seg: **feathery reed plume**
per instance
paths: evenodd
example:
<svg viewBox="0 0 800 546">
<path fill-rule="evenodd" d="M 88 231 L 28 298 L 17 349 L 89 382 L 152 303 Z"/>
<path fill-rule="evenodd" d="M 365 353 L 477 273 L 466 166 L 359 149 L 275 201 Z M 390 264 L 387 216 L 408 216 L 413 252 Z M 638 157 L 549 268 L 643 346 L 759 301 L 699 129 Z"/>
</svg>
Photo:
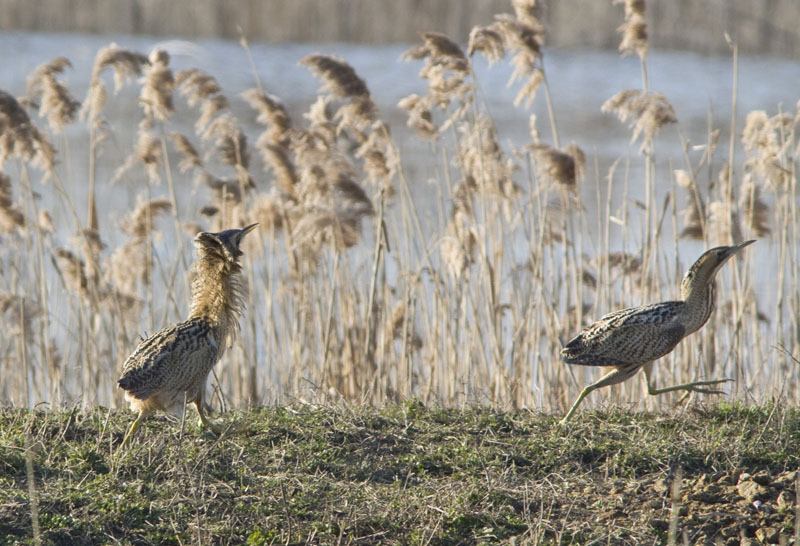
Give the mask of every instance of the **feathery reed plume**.
<svg viewBox="0 0 800 546">
<path fill-rule="evenodd" d="M 72 66 L 69 60 L 64 57 L 59 57 L 47 63 L 41 65 L 28 77 L 27 88 L 27 94 L 30 99 L 39 101 L 39 117 L 46 117 L 53 132 L 57 134 L 61 132 L 66 125 L 74 121 L 77 112 L 80 107 L 80 102 L 75 100 L 71 95 L 64 84 L 57 79 L 58 75 L 62 73 L 66 67 Z"/>
<path fill-rule="evenodd" d="M 274 174 L 277 187 L 293 200 L 297 201 L 298 197 L 296 191 L 296 187 L 298 180 L 296 169 L 289 155 L 289 151 L 283 146 L 274 144 L 258 142 L 264 163 L 271 168 Z"/>
<path fill-rule="evenodd" d="M 425 135 L 425 118 L 430 119 L 430 109 L 435 106 L 444 111 L 457 99 L 458 104 L 438 130 L 443 131 L 465 115 L 469 106 L 474 100 L 474 85 L 466 81 L 471 73 L 470 63 L 459 46 L 443 34 L 435 32 L 426 32 L 421 34 L 425 44 L 407 51 L 400 57 L 404 60 L 416 60 L 425 59 L 425 64 L 418 75 L 428 82 L 428 95 L 420 99 L 414 95 L 407 97 L 400 102 L 399 106 L 408 111 L 410 115 L 415 117 L 414 123 L 409 119 L 409 125 L 419 130 L 421 135 Z"/>
<path fill-rule="evenodd" d="M 217 94 L 221 93 L 221 88 L 214 77 L 199 69 L 186 69 L 178 72 L 175 78 L 175 84 L 179 89 L 183 95 L 187 97 L 188 104 L 193 107 Z"/>
<path fill-rule="evenodd" d="M 361 228 L 361 221 L 364 216 L 373 215 L 374 210 L 370 200 L 362 188 L 355 182 L 344 175 L 340 175 L 338 179 L 334 182 L 327 198 L 328 206 L 321 206 L 309 207 L 293 228 L 294 240 L 306 250 L 311 255 L 315 254 L 323 242 L 332 240 L 338 250 L 354 246 L 358 242 Z"/>
<path fill-rule="evenodd" d="M 25 217 L 21 208 L 14 204 L 10 178 L 0 171 L 0 232 L 11 233 L 18 228 L 24 228 L 25 224 Z"/>
<path fill-rule="evenodd" d="M 136 238 L 142 238 L 149 237 L 150 233 L 154 230 L 154 221 L 160 214 L 171 212 L 172 206 L 168 199 L 153 199 L 149 201 L 140 200 L 135 209 L 122 224 L 122 229 L 129 237 Z"/>
<path fill-rule="evenodd" d="M 333 119 L 329 106 L 332 98 L 328 95 L 320 95 L 310 107 L 308 112 L 304 114 L 304 118 L 311 122 L 309 128 L 305 131 L 301 130 L 293 132 L 291 136 L 291 146 L 295 149 L 300 142 L 305 141 L 304 145 L 313 143 L 321 148 L 334 149 L 339 133 Z"/>
<path fill-rule="evenodd" d="M 524 103 L 528 109 L 534 101 L 539 88 L 544 79 L 544 73 L 541 66 L 541 46 L 543 39 L 543 27 L 539 26 L 533 26 L 525 21 L 507 14 L 495 15 L 496 21 L 492 26 L 504 39 L 507 50 L 515 52 L 511 62 L 514 70 L 508 82 L 509 86 L 520 80 L 524 82 L 513 102 L 515 106 Z"/>
<path fill-rule="evenodd" d="M 344 60 L 334 56 L 318 54 L 311 54 L 300 60 L 298 64 L 308 67 L 314 75 L 324 82 L 323 90 L 329 91 L 335 96 L 342 99 L 357 97 L 366 97 L 370 94 L 365 82 L 358 76 L 353 68 Z"/>
<path fill-rule="evenodd" d="M 284 225 L 284 217 L 287 213 L 281 197 L 269 194 L 260 193 L 255 197 L 253 205 L 249 213 L 249 218 L 253 221 L 259 223 L 259 229 L 263 229 L 268 231 L 276 231 L 282 229 Z"/>
<path fill-rule="evenodd" d="M 194 107 L 199 105 L 201 113 L 195 123 L 195 129 L 196 133 L 203 135 L 207 127 L 217 114 L 228 109 L 229 105 L 227 98 L 221 93 L 221 89 L 215 78 L 199 69 L 180 70 L 175 77 L 175 84 L 182 95 L 186 97 L 189 106 Z"/>
<path fill-rule="evenodd" d="M 149 62 L 147 57 L 142 54 L 121 49 L 114 43 L 97 50 L 92 72 L 90 87 L 87 98 L 84 102 L 80 112 L 81 118 L 95 121 L 106 103 L 107 95 L 104 84 L 100 76 L 106 68 L 111 67 L 114 74 L 115 94 L 120 90 L 125 81 L 141 74 L 143 65 Z"/>
<path fill-rule="evenodd" d="M 474 123 L 460 125 L 459 130 L 463 136 L 459 146 L 462 169 L 466 177 L 473 180 L 490 195 L 502 199 L 509 199 L 515 197 L 520 191 L 518 186 L 513 182 L 512 175 L 514 168 L 513 162 L 504 154 L 497 140 L 497 134 L 492 120 L 484 114 L 479 114 Z"/>
<path fill-rule="evenodd" d="M 613 4 L 624 4 L 625 12 L 625 22 L 616 30 L 622 35 L 622 39 L 619 48 L 623 56 L 636 53 L 643 61 L 648 51 L 648 43 L 647 26 L 644 18 L 645 12 L 645 0 L 614 0 Z"/>
<path fill-rule="evenodd" d="M 29 162 L 45 171 L 46 178 L 53 174 L 55 163 L 55 151 L 51 144 L 45 139 L 31 121 L 28 115 L 16 99 L 5 91 L 0 90 L 0 168 L 8 158 L 15 158 Z"/>
<path fill-rule="evenodd" d="M 741 189 L 741 195 L 739 201 L 739 207 L 744 213 L 744 217 L 745 227 L 750 230 L 758 237 L 763 237 L 772 232 L 769 226 L 769 208 L 763 201 L 760 196 L 760 189 L 753 179 L 751 175 L 745 174 Z"/>
<path fill-rule="evenodd" d="M 788 150 L 791 140 L 788 136 L 794 123 L 793 117 L 786 113 L 777 115 L 770 118 L 763 110 L 750 111 L 747 116 L 741 139 L 748 157 L 745 163 L 745 169 L 752 169 L 773 188 L 785 187 L 791 179 L 791 172 L 782 166 L 781 158 Z"/>
<path fill-rule="evenodd" d="M 538 0 L 511 0 L 512 7 L 514 11 L 516 19 L 536 30 L 540 37 L 544 37 L 544 25 L 540 22 L 542 11 L 542 3 Z"/>
<path fill-rule="evenodd" d="M 429 138 L 435 137 L 438 133 L 437 127 L 433 124 L 431 111 L 432 103 L 429 97 L 420 97 L 416 94 L 412 94 L 398 101 L 397 106 L 408 113 L 407 127 L 416 130 L 418 136 Z"/>
<path fill-rule="evenodd" d="M 353 68 L 345 61 L 337 57 L 319 54 L 311 54 L 300 60 L 299 64 L 308 67 L 314 75 L 324 82 L 322 90 L 328 91 L 335 97 L 349 101 L 339 108 L 334 118 L 342 120 L 337 130 L 339 131 L 346 127 L 352 127 L 361 131 L 376 119 L 377 113 L 377 108 L 364 81 L 358 76 Z"/>
<path fill-rule="evenodd" d="M 168 135 L 173 142 L 175 148 L 179 153 L 181 158 L 178 166 L 180 173 L 185 173 L 195 168 L 203 168 L 203 162 L 195 147 L 191 143 L 187 137 L 177 132 L 171 132 Z"/>
<path fill-rule="evenodd" d="M 440 249 L 448 273 L 455 278 L 460 278 L 474 261 L 474 257 L 478 244 L 478 238 L 474 224 L 475 218 L 472 203 L 472 196 L 477 187 L 476 181 L 469 176 L 456 185 L 453 192 L 453 208 L 448 222 L 445 229 L 445 235 L 442 239 Z"/>
<path fill-rule="evenodd" d="M 633 130 L 631 142 L 635 141 L 641 134 L 643 137 L 640 151 L 649 151 L 652 145 L 655 134 L 664 126 L 677 121 L 673 107 L 662 93 L 654 91 L 630 89 L 619 92 L 605 102 L 600 109 L 604 112 L 614 112 L 622 123 L 631 118 L 630 126 Z"/>
<path fill-rule="evenodd" d="M 688 238 L 696 240 L 703 240 L 704 234 L 704 227 L 705 207 L 702 198 L 697 189 L 688 172 L 679 169 L 674 171 L 677 185 L 689 191 L 687 199 L 686 208 L 680 212 L 684 219 L 684 227 L 680 234 L 680 238 Z"/>
<path fill-rule="evenodd" d="M 255 187 L 254 183 L 248 172 L 249 162 L 249 154 L 246 136 L 238 126 L 234 117 L 228 113 L 226 113 L 216 118 L 208 127 L 206 137 L 215 139 L 215 146 L 222 163 L 234 167 L 241 185 L 246 189 Z"/>
<path fill-rule="evenodd" d="M 153 183 L 160 183 L 161 179 L 159 168 L 163 161 L 163 151 L 160 139 L 152 132 L 152 120 L 146 117 L 140 122 L 137 134 L 137 142 L 135 151 L 127 157 L 124 163 L 117 168 L 112 177 L 111 182 L 116 182 L 126 173 L 139 163 L 144 164 L 149 180 Z"/>
<path fill-rule="evenodd" d="M 532 144 L 529 148 L 531 149 L 535 163 L 537 174 L 543 179 L 573 191 L 577 191 L 577 181 L 582 177 L 585 163 L 585 156 L 582 150 L 575 144 L 571 144 L 565 151 L 561 151 L 544 144 Z"/>
<path fill-rule="evenodd" d="M 140 96 L 140 101 L 147 117 L 162 121 L 167 121 L 174 111 L 173 100 L 173 94 L 175 83 L 172 71 L 169 67 L 169 54 L 161 49 L 154 49 L 149 56 L 149 62 L 144 68 L 144 74 Z"/>
<path fill-rule="evenodd" d="M 282 101 L 276 96 L 269 94 L 265 94 L 256 89 L 249 89 L 240 94 L 245 100 L 258 114 L 256 120 L 260 123 L 268 127 L 259 138 L 259 143 L 263 140 L 264 144 L 259 144 L 261 146 L 267 144 L 274 144 L 287 145 L 289 140 L 287 134 L 291 127 L 291 119 Z"/>
<path fill-rule="evenodd" d="M 467 55 L 472 57 L 475 52 L 481 52 L 488 62 L 490 66 L 501 59 L 505 56 L 505 47 L 502 35 L 490 26 L 474 26 L 470 32 L 467 51 Z"/>
<path fill-rule="evenodd" d="M 393 196 L 395 192 L 392 182 L 399 167 L 400 160 L 396 149 L 391 140 L 388 127 L 383 121 L 376 121 L 372 126 L 368 136 L 360 145 L 355 152 L 355 156 L 364 161 L 364 170 L 370 182 L 381 188 L 387 198 Z"/>
<path fill-rule="evenodd" d="M 128 237 L 126 241 L 111 254 L 104 266 L 106 280 L 110 282 L 119 294 L 134 299 L 137 292 L 137 283 L 147 286 L 150 282 L 150 273 L 152 269 L 152 257 L 147 248 L 150 244 L 151 234 L 154 230 L 154 221 L 158 216 L 171 210 L 171 203 L 166 199 L 145 200 L 139 197 L 136 208 L 121 222 L 121 229 Z"/>
</svg>

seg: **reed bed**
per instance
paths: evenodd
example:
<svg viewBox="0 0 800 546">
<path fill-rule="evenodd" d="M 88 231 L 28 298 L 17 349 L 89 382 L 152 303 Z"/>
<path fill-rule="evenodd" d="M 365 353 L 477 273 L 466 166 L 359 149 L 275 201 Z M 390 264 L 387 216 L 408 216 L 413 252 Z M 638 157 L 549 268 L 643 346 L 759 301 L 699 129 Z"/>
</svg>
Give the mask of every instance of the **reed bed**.
<svg viewBox="0 0 800 546">
<path fill-rule="evenodd" d="M 25 98 L 0 91 L 0 268 L 0 319 L 7 334 L 0 339 L 0 402 L 9 405 L 123 405 L 116 383 L 121 365 L 140 337 L 186 315 L 193 234 L 259 222 L 258 234 L 247 241 L 244 259 L 248 303 L 241 334 L 214 372 L 214 405 L 244 407 L 295 399 L 316 403 L 344 400 L 378 405 L 410 398 L 451 407 L 473 403 L 561 412 L 597 371 L 561 364 L 560 345 L 601 314 L 626 306 L 675 298 L 683 273 L 705 248 L 752 238 L 761 240 L 720 273 L 717 310 L 706 326 L 659 362 L 657 380 L 662 386 L 705 378 L 731 377 L 731 399 L 800 401 L 800 227 L 797 168 L 799 111 L 750 111 L 745 127 L 736 127 L 734 113 L 727 147 L 713 125 L 701 147 L 688 143 L 666 172 L 655 172 L 659 132 L 682 127 L 668 97 L 649 87 L 644 1 L 624 1 L 621 52 L 639 55 L 643 87 L 619 91 L 602 108 L 628 125 L 639 152 L 601 173 L 580 135 L 559 134 L 545 68 L 545 30 L 533 1 L 513 0 L 513 11 L 473 29 L 464 48 L 455 37 L 427 31 L 403 59 L 421 65 L 419 90 L 397 104 L 438 167 L 435 181 L 409 180 L 390 128 L 365 82 L 344 59 L 320 53 L 298 60 L 321 81 L 318 97 L 297 120 L 264 81 L 238 96 L 228 96 L 214 76 L 198 69 L 173 72 L 166 51 L 134 52 L 110 45 L 98 51 L 85 99 L 75 98 L 64 80 L 71 62 L 62 56 L 33 70 Z M 547 123 L 530 116 L 530 140 L 507 144 L 482 97 L 471 63 L 478 54 L 492 63 L 511 63 L 520 116 L 538 99 L 547 104 Z M 648 401 L 638 380 L 593 395 L 587 403 L 654 404 L 679 401 L 680 393 Z M 135 131 L 135 146 L 117 164 L 109 161 L 116 133 Z M 250 135 L 230 105 L 246 103 L 263 130 Z M 75 156 L 63 136 L 65 129 L 85 135 L 88 157 Z M 38 195 L 55 192 L 61 199 L 58 212 L 41 207 Z M 124 127 L 115 116 L 136 108 L 139 127 Z M 77 161 L 89 164 L 89 180 L 75 180 L 70 169 Z M 115 183 L 114 200 L 98 204 L 98 187 Z M 632 164 L 640 164 L 643 180 L 631 178 Z M 731 43 L 735 80 L 737 50 Z M 242 63 L 249 53 L 243 40 Z"/>
</svg>

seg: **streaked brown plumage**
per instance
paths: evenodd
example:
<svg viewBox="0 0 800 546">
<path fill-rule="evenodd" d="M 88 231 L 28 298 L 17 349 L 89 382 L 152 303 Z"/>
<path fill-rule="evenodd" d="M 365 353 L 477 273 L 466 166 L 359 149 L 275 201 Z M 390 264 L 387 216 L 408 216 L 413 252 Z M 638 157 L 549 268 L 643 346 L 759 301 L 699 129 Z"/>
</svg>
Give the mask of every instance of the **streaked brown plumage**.
<svg viewBox="0 0 800 546">
<path fill-rule="evenodd" d="M 707 251 L 692 265 L 681 283 L 681 300 L 671 301 L 625 309 L 605 315 L 574 338 L 561 350 L 564 363 L 573 364 L 609 367 L 614 369 L 596 382 L 584 388 L 562 422 L 568 421 L 586 396 L 595 389 L 620 383 L 630 378 L 644 367 L 649 393 L 653 395 L 680 390 L 708 393 L 721 393 L 717 390 L 700 388 L 724 382 L 730 379 L 700 381 L 658 389 L 651 384 L 651 373 L 653 361 L 671 352 L 682 339 L 701 328 L 709 318 L 714 308 L 714 281 L 716 274 L 725 262 L 742 249 L 756 241 L 750 240 L 736 245 L 717 247 Z"/>
<path fill-rule="evenodd" d="M 204 392 L 207 376 L 222 355 L 227 343 L 237 334 L 242 307 L 238 274 L 241 270 L 238 260 L 242 253 L 239 247 L 244 236 L 255 228 L 256 224 L 241 229 L 232 229 L 217 233 L 200 232 L 194 239 L 199 259 L 194 265 L 190 311 L 188 319 L 158 332 L 141 342 L 124 364 L 122 375 L 118 381 L 119 386 L 126 391 L 126 397 L 139 414 L 124 438 L 123 446 L 137 429 L 144 418 L 155 410 L 168 411 L 182 410 L 184 403 L 195 403 L 203 424 L 220 434 L 222 429 L 208 420 L 205 414 Z"/>
</svg>

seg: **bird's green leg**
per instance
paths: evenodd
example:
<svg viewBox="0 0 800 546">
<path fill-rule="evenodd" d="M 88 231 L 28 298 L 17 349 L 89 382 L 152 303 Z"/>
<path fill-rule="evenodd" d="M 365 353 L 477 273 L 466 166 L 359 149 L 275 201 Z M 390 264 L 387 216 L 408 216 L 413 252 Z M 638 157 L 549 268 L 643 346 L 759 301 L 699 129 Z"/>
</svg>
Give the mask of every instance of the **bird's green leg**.
<svg viewBox="0 0 800 546">
<path fill-rule="evenodd" d="M 571 418 L 585 397 L 593 391 L 599 388 L 616 384 L 624 381 L 630 377 L 638 371 L 638 366 L 631 369 L 616 368 L 604 376 L 594 383 L 589 385 L 584 388 L 569 411 L 560 422 L 561 425 L 566 424 Z"/>
<path fill-rule="evenodd" d="M 707 380 L 692 382 L 684 384 L 661 388 L 656 388 L 653 384 L 651 379 L 652 367 L 652 362 L 644 366 L 644 370 L 647 382 L 648 392 L 651 395 L 657 395 L 682 390 L 707 394 L 724 394 L 724 391 L 712 389 L 702 388 L 703 387 L 732 381 L 734 380 L 729 378 L 717 380 Z"/>
<path fill-rule="evenodd" d="M 575 412 L 580 404 L 587 395 L 597 388 L 593 385 L 589 385 L 584 388 L 581 392 L 569 411 L 562 419 L 559 424 L 563 425 L 567 423 Z"/>
<path fill-rule="evenodd" d="M 139 412 L 136 418 L 129 428 L 120 445 L 120 450 L 127 446 L 130 439 L 134 433 L 138 430 L 143 419 L 147 414 L 144 412 Z"/>
</svg>

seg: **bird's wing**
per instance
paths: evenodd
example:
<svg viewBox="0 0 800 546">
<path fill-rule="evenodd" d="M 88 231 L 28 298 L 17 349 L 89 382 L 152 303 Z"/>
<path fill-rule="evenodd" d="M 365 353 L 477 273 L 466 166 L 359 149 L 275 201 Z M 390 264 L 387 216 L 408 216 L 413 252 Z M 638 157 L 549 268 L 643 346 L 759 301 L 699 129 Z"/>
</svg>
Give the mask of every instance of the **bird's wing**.
<svg viewBox="0 0 800 546">
<path fill-rule="evenodd" d="M 598 366 L 618 366 L 626 364 L 642 364 L 668 354 L 685 335 L 685 329 L 678 320 L 680 309 L 684 302 L 666 302 L 657 304 L 627 309 L 608 314 L 587 328 L 569 342 L 562 351 L 562 356 L 565 363 Z"/>
<path fill-rule="evenodd" d="M 199 321 L 186 321 L 160 331 L 141 342 L 123 365 L 123 373 L 118 382 L 119 386 L 138 399 L 146 399 L 162 389 L 184 389 L 189 387 L 195 375 L 189 367 L 195 362 L 205 362 L 216 363 L 219 347 L 208 325 Z"/>
</svg>

